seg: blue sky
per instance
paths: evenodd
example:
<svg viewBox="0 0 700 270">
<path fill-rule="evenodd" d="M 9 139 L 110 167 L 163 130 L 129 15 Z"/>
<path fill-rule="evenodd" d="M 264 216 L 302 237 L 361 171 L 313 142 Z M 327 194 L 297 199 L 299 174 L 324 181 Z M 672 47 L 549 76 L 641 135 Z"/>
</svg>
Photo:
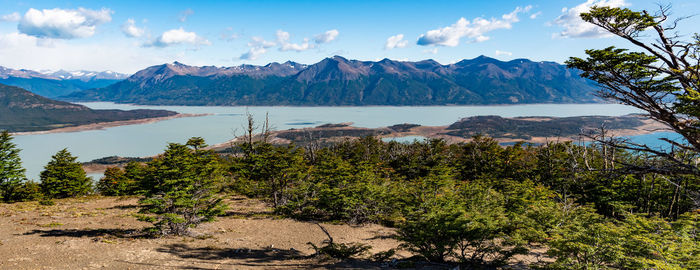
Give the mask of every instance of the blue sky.
<svg viewBox="0 0 700 270">
<path fill-rule="evenodd" d="M 0 66 L 31 69 L 104 70 L 132 73 L 148 66 L 176 61 L 194 65 L 230 66 L 244 64 L 264 64 L 275 61 L 281 62 L 289 60 L 309 64 L 334 55 L 363 60 L 375 60 L 386 58 L 401 60 L 419 60 L 431 58 L 445 64 L 484 55 L 504 60 L 518 58 L 562 62 L 571 56 L 581 56 L 586 48 L 599 48 L 613 45 L 625 47 L 625 42 L 604 35 L 576 20 L 575 14 L 593 4 L 623 6 L 636 10 L 657 10 L 656 1 L 622 0 L 528 1 L 219 1 L 33 1 L 29 2 L 0 0 Z M 698 0 L 664 2 L 672 4 L 674 16 L 696 15 L 700 12 Z M 690 34 L 700 22 L 699 17 L 692 17 L 681 24 L 680 32 Z"/>
</svg>

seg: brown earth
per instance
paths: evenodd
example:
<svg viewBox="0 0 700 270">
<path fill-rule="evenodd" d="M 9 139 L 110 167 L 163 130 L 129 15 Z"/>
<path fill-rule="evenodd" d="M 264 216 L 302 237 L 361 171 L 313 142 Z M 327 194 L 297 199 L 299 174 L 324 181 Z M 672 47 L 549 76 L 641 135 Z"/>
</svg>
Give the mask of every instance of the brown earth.
<svg viewBox="0 0 700 270">
<path fill-rule="evenodd" d="M 194 230 L 193 237 L 150 237 L 141 231 L 152 224 L 138 221 L 134 216 L 137 212 L 137 197 L 85 197 L 57 200 L 55 205 L 45 206 L 35 202 L 0 204 L 0 269 L 329 269 L 386 269 L 387 265 L 364 258 L 345 261 L 320 259 L 313 256 L 313 250 L 307 243 L 321 244 L 327 237 L 315 223 L 292 220 L 274 215 L 265 204 L 257 200 L 238 197 L 228 200 L 229 210 L 226 215 L 213 222 L 203 224 Z M 393 239 L 394 229 L 373 224 L 360 226 L 333 224 L 323 224 L 337 243 L 361 243 L 373 246 L 370 255 L 397 247 L 400 243 Z M 542 248 L 526 256 L 517 256 L 507 268 L 524 269 L 528 263 L 541 260 Z M 399 250 L 393 258 L 400 259 L 412 256 L 408 252 Z M 439 265 L 419 265 L 423 269 L 444 269 Z"/>
<path fill-rule="evenodd" d="M 264 204 L 256 200 L 238 198 L 228 201 L 231 207 L 227 215 L 214 222 L 201 225 L 195 230 L 196 237 L 168 237 L 158 238 L 146 237 L 140 230 L 150 225 L 135 218 L 137 198 L 89 197 L 85 198 L 58 200 L 54 206 L 43 206 L 35 202 L 0 204 L 0 269 L 233 269 L 379 268 L 381 264 L 360 260 L 345 262 L 321 260 L 308 256 L 314 254 L 308 242 L 320 245 L 326 237 L 316 224 L 275 217 Z M 397 247 L 397 241 L 389 237 L 394 233 L 392 229 L 376 225 L 356 226 L 324 224 L 337 243 L 359 242 L 373 246 L 371 254 Z"/>
</svg>

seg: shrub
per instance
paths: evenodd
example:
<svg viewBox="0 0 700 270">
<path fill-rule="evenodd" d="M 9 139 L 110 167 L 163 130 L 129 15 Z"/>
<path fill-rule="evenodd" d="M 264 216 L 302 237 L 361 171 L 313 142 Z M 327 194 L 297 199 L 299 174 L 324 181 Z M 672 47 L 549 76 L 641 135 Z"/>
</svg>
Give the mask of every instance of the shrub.
<svg viewBox="0 0 700 270">
<path fill-rule="evenodd" d="M 41 182 L 40 186 L 44 195 L 50 198 L 61 198 L 72 197 L 89 193 L 92 187 L 92 183 L 91 178 L 88 178 L 80 163 L 76 162 L 77 158 L 72 156 L 65 148 L 54 155 L 40 175 Z"/>
<path fill-rule="evenodd" d="M 33 181 L 24 181 L 18 185 L 13 189 L 11 193 L 5 200 L 13 202 L 26 201 L 35 201 L 41 199 L 43 195 L 40 188 L 39 184 Z"/>
<path fill-rule="evenodd" d="M 138 189 L 138 183 L 132 179 L 127 177 L 125 171 L 120 168 L 116 167 L 108 167 L 105 172 L 104 175 L 97 184 L 97 189 L 102 195 L 111 196 L 132 195 L 136 193 Z"/>
<path fill-rule="evenodd" d="M 201 141 L 195 141 L 191 139 L 186 145 L 171 143 L 161 156 L 148 163 L 148 168 L 145 178 L 146 188 L 145 197 L 139 201 L 140 206 L 141 220 L 149 221 L 154 223 L 156 231 L 163 235 L 184 235 L 189 233 L 189 228 L 194 227 L 203 222 L 213 221 L 214 217 L 223 213 L 224 207 L 222 199 L 215 195 L 222 173 L 218 158 L 213 151 L 201 150 L 204 146 Z"/>
</svg>

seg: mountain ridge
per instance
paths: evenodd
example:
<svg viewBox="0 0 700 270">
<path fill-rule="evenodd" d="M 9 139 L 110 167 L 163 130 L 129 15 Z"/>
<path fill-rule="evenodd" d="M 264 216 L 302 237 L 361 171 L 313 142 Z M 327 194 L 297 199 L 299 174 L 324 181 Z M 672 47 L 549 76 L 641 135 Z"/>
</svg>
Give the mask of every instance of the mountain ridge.
<svg viewBox="0 0 700 270">
<path fill-rule="evenodd" d="M 157 117 L 174 116 L 176 112 L 161 110 L 132 110 L 128 111 L 118 110 L 94 110 L 82 105 L 54 100 L 38 95 L 18 87 L 0 84 L 0 130 L 7 130 L 11 132 L 19 132 L 49 130 L 58 128 L 69 127 L 87 124 L 151 118 Z"/>
<path fill-rule="evenodd" d="M 578 76 L 579 72 L 554 62 L 535 62 L 525 59 L 503 61 L 483 56 L 444 65 L 430 59 L 415 62 L 384 59 L 377 61 L 364 61 L 347 59 L 341 56 L 332 56 L 309 66 L 292 62 L 278 63 L 274 62 L 264 66 L 244 65 L 230 67 L 190 66 L 177 62 L 147 67 L 124 80 L 100 89 L 91 89 L 70 94 L 61 98 L 66 100 L 83 101 L 103 101 L 155 105 L 252 105 L 347 106 L 382 105 L 473 105 L 547 103 L 585 103 L 601 101 L 593 95 L 595 86 L 592 82 Z"/>
<path fill-rule="evenodd" d="M 62 96 L 78 91 L 94 88 L 101 88 L 129 77 L 129 75 L 110 71 L 101 71 L 103 72 L 81 70 L 73 71 L 60 70 L 56 71 L 37 71 L 25 69 L 13 69 L 0 66 L 0 83 L 13 86 L 19 87 L 39 95 L 51 98 Z"/>
</svg>

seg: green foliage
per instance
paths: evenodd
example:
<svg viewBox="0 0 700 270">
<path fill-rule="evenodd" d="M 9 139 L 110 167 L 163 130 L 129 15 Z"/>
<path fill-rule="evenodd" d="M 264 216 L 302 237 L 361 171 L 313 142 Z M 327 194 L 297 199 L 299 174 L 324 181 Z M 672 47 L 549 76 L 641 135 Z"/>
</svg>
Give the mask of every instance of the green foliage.
<svg viewBox="0 0 700 270">
<path fill-rule="evenodd" d="M 597 144 L 579 145 L 569 142 L 530 146 L 520 144 L 504 147 L 489 138 L 477 136 L 471 142 L 449 145 L 438 139 L 408 144 L 386 143 L 370 137 L 304 150 L 295 146 L 276 146 L 259 142 L 252 148 L 243 148 L 242 155 L 228 157 L 229 172 L 234 176 L 236 190 L 267 199 L 274 205 L 276 196 L 283 195 L 275 207 L 278 213 L 299 219 L 359 223 L 375 222 L 398 228 L 398 238 L 404 248 L 432 262 L 460 263 L 474 266 L 503 264 L 515 255 L 525 253 L 533 246 L 547 246 L 558 262 L 546 266 L 552 268 L 602 268 L 614 265 L 625 268 L 657 267 L 658 254 L 664 254 L 662 250 L 633 251 L 627 247 L 643 247 L 645 242 L 672 247 L 665 254 L 683 252 L 693 254 L 693 236 L 667 242 L 669 233 L 662 234 L 649 228 L 676 227 L 678 223 L 656 218 L 645 218 L 661 222 L 645 227 L 631 223 L 639 215 L 659 216 L 670 220 L 687 217 L 683 214 L 692 211 L 693 200 L 684 190 L 697 190 L 696 178 L 688 176 L 678 178 L 684 189 L 680 189 L 662 175 L 633 173 L 627 174 L 614 170 L 625 164 L 633 164 L 648 157 Z M 288 172 L 283 192 L 276 195 L 271 188 L 279 172 Z M 681 265 L 693 265 L 692 256 L 685 256 Z M 675 235 L 693 235 L 691 230 L 675 231 Z M 269 165 L 275 170 L 265 170 Z"/>
<path fill-rule="evenodd" d="M 139 201 L 142 220 L 153 222 L 157 231 L 163 235 L 186 235 L 190 227 L 194 227 L 203 222 L 211 221 L 217 216 L 223 214 L 225 207 L 221 198 L 214 194 L 220 189 L 220 183 L 222 176 L 221 164 L 216 154 L 208 150 L 201 150 L 203 142 L 191 139 L 186 145 L 171 143 L 163 154 L 149 163 L 144 181 L 146 189 L 144 198 Z"/>
<path fill-rule="evenodd" d="M 564 269 L 598 269 L 611 268 L 634 269 L 696 269 L 700 264 L 700 236 L 697 232 L 700 228 L 700 213 L 689 213 L 682 216 L 679 220 L 672 222 L 657 218 L 650 218 L 639 215 L 630 215 L 621 221 L 610 221 L 592 212 L 587 208 L 583 207 L 575 210 L 567 219 L 565 223 L 554 231 L 550 242 L 548 254 L 556 258 L 556 262 L 548 265 L 549 268 Z"/>
<path fill-rule="evenodd" d="M 244 144 L 240 146 L 245 153 L 244 159 L 237 160 L 233 163 L 230 170 L 234 173 L 237 180 L 233 189 L 250 196 L 264 196 L 271 199 L 274 206 L 280 206 L 286 204 L 291 196 L 290 192 L 290 188 L 301 181 L 306 175 L 308 168 L 304 159 L 304 151 L 292 145 L 284 147 L 277 147 L 261 142 L 255 142 L 252 144 Z"/>
<path fill-rule="evenodd" d="M 86 176 L 85 172 L 82 168 L 81 163 L 77 162 L 77 157 L 72 156 L 65 148 L 56 153 L 44 168 L 40 175 L 41 182 L 40 186 L 44 195 L 50 198 L 65 198 L 88 194 L 92 189 L 92 180 Z"/>
<path fill-rule="evenodd" d="M 118 167 L 110 167 L 105 170 L 104 175 L 97 184 L 96 188 L 102 195 L 111 196 L 133 195 L 137 193 L 139 183 L 132 178 L 128 177 L 125 171 Z"/>
<path fill-rule="evenodd" d="M 8 131 L 4 130 L 0 132 L 0 200 L 5 201 L 15 201 L 17 196 L 13 194 L 16 188 L 20 186 L 22 181 L 26 179 L 25 174 L 25 170 L 22 166 L 19 154 L 20 151 L 12 141 L 12 137 Z"/>
<path fill-rule="evenodd" d="M 27 201 L 33 201 L 40 200 L 43 196 L 40 185 L 33 181 L 26 180 L 17 185 L 11 190 L 11 194 L 6 198 L 6 201 L 14 202 Z"/>
</svg>

